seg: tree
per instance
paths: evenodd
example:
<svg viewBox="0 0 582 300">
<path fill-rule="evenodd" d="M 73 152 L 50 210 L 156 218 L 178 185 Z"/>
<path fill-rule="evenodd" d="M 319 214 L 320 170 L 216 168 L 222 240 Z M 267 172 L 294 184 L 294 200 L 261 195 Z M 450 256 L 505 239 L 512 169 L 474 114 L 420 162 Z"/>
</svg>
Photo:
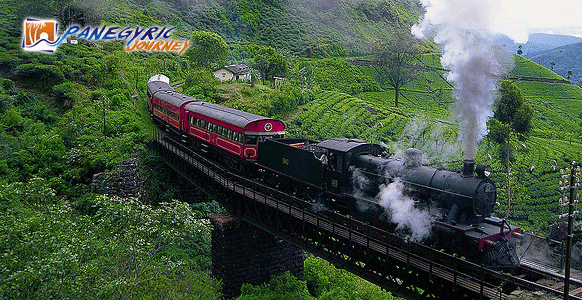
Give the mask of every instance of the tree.
<svg viewBox="0 0 582 300">
<path fill-rule="evenodd" d="M 496 106 L 496 110 L 493 118 L 488 122 L 489 136 L 495 143 L 499 144 L 499 159 L 506 164 L 507 176 L 507 195 L 508 207 L 506 217 L 508 217 L 511 200 L 510 173 L 510 163 L 515 160 L 512 155 L 510 143 L 512 136 L 516 136 L 521 141 L 525 140 L 532 128 L 533 109 L 529 103 L 525 102 L 521 90 L 511 81 L 506 80 L 501 82 L 499 90 L 500 96 Z"/>
<path fill-rule="evenodd" d="M 388 40 L 377 42 L 374 46 L 374 56 L 373 60 L 376 73 L 376 79 L 383 84 L 389 84 L 395 91 L 395 107 L 399 106 L 398 98 L 402 87 L 416 78 L 418 71 L 413 67 L 409 65 L 419 54 L 418 45 L 418 41 L 411 35 L 409 31 L 399 30 L 394 33 Z"/>
<path fill-rule="evenodd" d="M 186 55 L 192 63 L 194 67 L 201 68 L 215 68 L 220 64 L 226 60 L 229 48 L 226 42 L 218 33 L 197 30 L 192 33 L 190 41 L 192 44 L 186 51 Z"/>
<path fill-rule="evenodd" d="M 513 133 L 517 134 L 520 140 L 524 140 L 527 135 L 531 131 L 532 127 L 533 110 L 531 106 L 528 102 L 525 102 L 522 92 L 512 81 L 505 80 L 500 83 L 499 94 L 500 92 L 500 97 L 496 105 L 496 110 L 494 114 L 495 119 L 504 124 L 508 124 L 511 128 Z"/>
<path fill-rule="evenodd" d="M 268 61 L 264 55 L 259 55 L 254 56 L 253 63 L 253 68 L 257 70 L 261 79 L 261 82 L 264 84 L 265 79 L 267 71 L 270 65 L 269 61 Z"/>
<path fill-rule="evenodd" d="M 283 54 L 279 53 L 275 48 L 269 46 L 255 45 L 250 45 L 249 50 L 254 56 L 252 67 L 256 69 L 260 72 L 262 80 L 270 79 L 276 76 L 280 77 L 284 77 L 287 75 L 288 67 L 288 63 Z"/>
</svg>

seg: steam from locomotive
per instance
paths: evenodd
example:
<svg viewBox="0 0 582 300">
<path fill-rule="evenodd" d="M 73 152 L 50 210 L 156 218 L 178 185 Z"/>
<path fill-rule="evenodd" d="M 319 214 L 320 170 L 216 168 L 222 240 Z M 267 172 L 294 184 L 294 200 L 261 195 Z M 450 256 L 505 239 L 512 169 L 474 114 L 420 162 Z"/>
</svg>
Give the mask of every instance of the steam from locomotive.
<svg viewBox="0 0 582 300">
<path fill-rule="evenodd" d="M 423 240 L 431 235 L 432 221 L 437 218 L 435 210 L 417 208 L 416 201 L 405 192 L 405 185 L 399 177 L 393 177 L 389 170 L 382 170 L 384 178 L 393 178 L 393 182 L 383 183 L 378 186 L 379 191 L 375 198 L 378 204 L 385 210 L 382 217 L 387 221 L 397 224 L 396 231 L 403 233 L 406 237 L 418 242 Z M 359 197 L 364 196 L 366 190 L 370 190 L 369 184 L 378 184 L 372 181 L 365 176 L 364 172 L 355 166 L 351 168 L 353 178 L 354 192 Z M 404 153 L 408 161 L 407 165 L 421 165 L 422 161 L 422 156 L 419 150 L 414 149 L 410 149 Z M 359 209 L 365 211 L 370 208 L 365 204 L 360 202 Z"/>
<path fill-rule="evenodd" d="M 421 241 L 428 237 L 431 233 L 433 216 L 431 216 L 429 211 L 416 208 L 414 199 L 406 195 L 404 191 L 405 187 L 403 182 L 397 178 L 394 182 L 380 186 L 380 191 L 377 197 L 379 204 L 389 212 L 390 216 L 390 221 L 398 224 L 397 230 L 402 229 L 409 232 L 408 237 L 415 241 Z"/>
<path fill-rule="evenodd" d="M 412 33 L 419 38 L 429 37 L 433 36 L 436 43 L 442 45 L 443 53 L 441 59 L 441 64 L 448 69 L 447 80 L 454 85 L 455 107 L 461 141 L 466 159 L 474 159 L 477 152 L 478 143 L 487 132 L 486 121 L 493 115 L 491 107 L 494 101 L 495 82 L 494 77 L 504 74 L 513 67 L 513 55 L 493 46 L 493 38 L 495 33 L 491 26 L 499 8 L 487 1 L 428 0 L 421 1 L 426 9 L 426 13 L 419 24 L 413 26 Z"/>
</svg>

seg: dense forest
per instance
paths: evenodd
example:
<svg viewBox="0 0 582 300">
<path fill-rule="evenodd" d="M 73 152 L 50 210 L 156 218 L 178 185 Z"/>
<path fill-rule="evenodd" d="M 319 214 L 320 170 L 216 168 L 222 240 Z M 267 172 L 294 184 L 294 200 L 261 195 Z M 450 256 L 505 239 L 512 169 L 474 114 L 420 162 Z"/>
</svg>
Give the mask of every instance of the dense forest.
<svg viewBox="0 0 582 300">
<path fill-rule="evenodd" d="M 414 1 L 378 1 L 218 0 L 196 1 L 120 0 L 88 1 L 66 0 L 23 1 L 8 0 L 0 4 L 0 298 L 170 299 L 219 299 L 221 283 L 210 276 L 210 235 L 209 214 L 222 210 L 214 203 L 185 204 L 171 174 L 148 144 L 153 128 L 145 103 L 145 88 L 148 77 L 162 72 L 176 82 L 185 82 L 180 91 L 208 101 L 284 120 L 289 136 L 303 136 L 319 140 L 332 137 L 356 137 L 384 144 L 397 155 L 410 146 L 424 150 L 429 164 L 454 170 L 460 167 L 462 156 L 459 146 L 458 125 L 448 109 L 454 102 L 452 87 L 443 77 L 445 71 L 440 64 L 438 48 L 430 42 L 419 42 L 420 55 L 410 64 L 420 69 L 419 74 L 400 89 L 400 105 L 394 106 L 395 89 L 378 79 L 376 70 L 364 62 L 371 60 L 374 42 L 386 39 L 400 28 L 408 28 L 417 21 L 422 8 Z M 487 135 L 480 144 L 477 161 L 491 163 L 499 194 L 496 214 L 539 234 L 546 234 L 548 225 L 560 222 L 560 169 L 582 158 L 582 89 L 532 61 L 516 56 L 515 68 L 507 75 L 533 109 L 533 127 L 527 137 L 510 139 L 511 176 L 507 176 L 507 162 L 499 158 L 502 147 Z M 62 44 L 54 54 L 27 52 L 21 49 L 23 19 L 30 17 L 56 19 L 61 24 L 114 24 L 122 26 L 176 25 L 175 38 L 194 39 L 194 32 L 214 32 L 227 47 L 221 59 L 205 65 L 195 61 L 195 55 L 140 51 L 126 52 L 122 41 L 90 42 L 80 39 L 78 44 Z M 244 285 L 240 299 L 391 299 L 391 294 L 317 258 L 308 256 L 305 262 L 306 281 L 300 281 L 286 273 L 261 286 Z M 140 175 L 148 189 L 141 199 L 106 196 L 90 191 L 93 174 L 111 170 L 136 154 L 141 162 Z M 213 68 L 228 63 L 246 63 L 268 75 L 261 81 L 219 83 L 212 75 Z M 275 87 L 271 76 L 286 77 L 286 84 Z M 511 202 L 506 195 L 507 184 L 511 185 Z"/>
</svg>

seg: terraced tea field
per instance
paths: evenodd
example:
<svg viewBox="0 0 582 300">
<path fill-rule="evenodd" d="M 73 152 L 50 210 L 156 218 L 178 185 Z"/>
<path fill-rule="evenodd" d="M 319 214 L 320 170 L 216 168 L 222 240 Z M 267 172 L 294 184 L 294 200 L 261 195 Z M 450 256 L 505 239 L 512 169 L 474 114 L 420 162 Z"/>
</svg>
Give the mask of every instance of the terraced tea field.
<svg viewBox="0 0 582 300">
<path fill-rule="evenodd" d="M 414 82 L 405 87 L 399 98 L 400 106 L 394 108 L 394 91 L 360 93 L 356 95 L 327 91 L 317 94 L 313 101 L 300 107 L 293 119 L 287 120 L 289 136 L 305 136 L 317 140 L 335 137 L 359 138 L 374 142 L 383 142 L 392 150 L 403 149 L 414 146 L 422 149 L 427 153 L 434 156 L 428 161 L 450 168 L 459 168 L 462 157 L 456 146 L 458 138 L 456 121 L 451 117 L 450 108 L 453 103 L 452 88 L 443 78 L 443 72 L 433 65 L 434 71 L 425 72 Z M 557 215 L 561 213 L 561 208 L 558 204 L 560 193 L 558 186 L 560 179 L 559 169 L 567 165 L 573 160 L 582 161 L 582 88 L 567 83 L 555 73 L 521 57 L 516 57 L 516 68 L 509 73 L 510 80 L 514 80 L 534 109 L 534 127 L 530 136 L 525 141 L 513 140 L 512 145 L 516 160 L 511 167 L 511 180 L 512 198 L 509 217 L 531 229 L 544 231 L 547 225 L 557 221 Z M 502 217 L 507 209 L 507 180 L 505 165 L 496 159 L 498 149 L 485 138 L 481 143 L 477 161 L 490 163 L 493 168 L 492 178 L 497 182 L 499 192 L 497 213 Z M 360 66 L 365 74 L 371 74 L 367 67 Z M 555 159 L 557 163 L 556 171 L 551 167 Z M 446 148 L 453 156 L 443 154 Z"/>
</svg>

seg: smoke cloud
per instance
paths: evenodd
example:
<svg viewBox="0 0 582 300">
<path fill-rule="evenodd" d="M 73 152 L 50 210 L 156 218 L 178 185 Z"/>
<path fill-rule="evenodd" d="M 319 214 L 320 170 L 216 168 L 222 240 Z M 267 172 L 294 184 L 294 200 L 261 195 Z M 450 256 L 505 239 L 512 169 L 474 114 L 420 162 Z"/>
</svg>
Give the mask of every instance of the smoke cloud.
<svg viewBox="0 0 582 300">
<path fill-rule="evenodd" d="M 513 67 L 513 58 L 512 54 L 496 49 L 493 44 L 495 34 L 499 33 L 499 12 L 501 1 L 445 0 L 421 0 L 426 12 L 419 24 L 413 26 L 412 33 L 419 38 L 432 38 L 434 42 L 442 46 L 441 65 L 450 70 L 446 76 L 448 81 L 453 83 L 455 90 L 454 95 L 456 99 L 455 112 L 459 125 L 459 132 L 466 159 L 475 159 L 478 143 L 487 132 L 486 121 L 493 115 L 491 107 L 494 101 L 495 77 L 503 75 Z"/>
<path fill-rule="evenodd" d="M 415 241 L 420 241 L 426 238 L 430 235 L 432 218 L 428 211 L 424 211 L 417 208 L 416 209 L 414 200 L 403 193 L 404 187 L 403 183 L 398 178 L 393 182 L 386 185 L 381 185 L 380 192 L 377 196 L 380 205 L 385 208 L 387 213 L 389 213 L 392 222 L 398 224 L 397 230 L 408 232 L 409 238 Z"/>
<path fill-rule="evenodd" d="M 431 209 L 424 210 L 416 206 L 414 199 L 406 195 L 404 191 L 405 187 L 399 178 L 393 176 L 399 171 L 391 168 L 391 170 L 385 169 L 380 171 L 388 183 L 379 183 L 371 180 L 358 168 L 352 166 L 350 170 L 352 174 L 352 182 L 354 193 L 356 197 L 365 197 L 367 195 L 376 194 L 375 200 L 376 204 L 364 201 L 357 201 L 357 208 L 364 213 L 370 210 L 382 209 L 380 217 L 383 221 L 387 221 L 397 225 L 396 232 L 414 241 L 421 241 L 429 236 L 431 232 L 432 220 L 437 218 L 437 215 L 431 215 Z M 422 157 L 410 151 L 407 151 L 415 162 L 419 163 Z"/>
</svg>

